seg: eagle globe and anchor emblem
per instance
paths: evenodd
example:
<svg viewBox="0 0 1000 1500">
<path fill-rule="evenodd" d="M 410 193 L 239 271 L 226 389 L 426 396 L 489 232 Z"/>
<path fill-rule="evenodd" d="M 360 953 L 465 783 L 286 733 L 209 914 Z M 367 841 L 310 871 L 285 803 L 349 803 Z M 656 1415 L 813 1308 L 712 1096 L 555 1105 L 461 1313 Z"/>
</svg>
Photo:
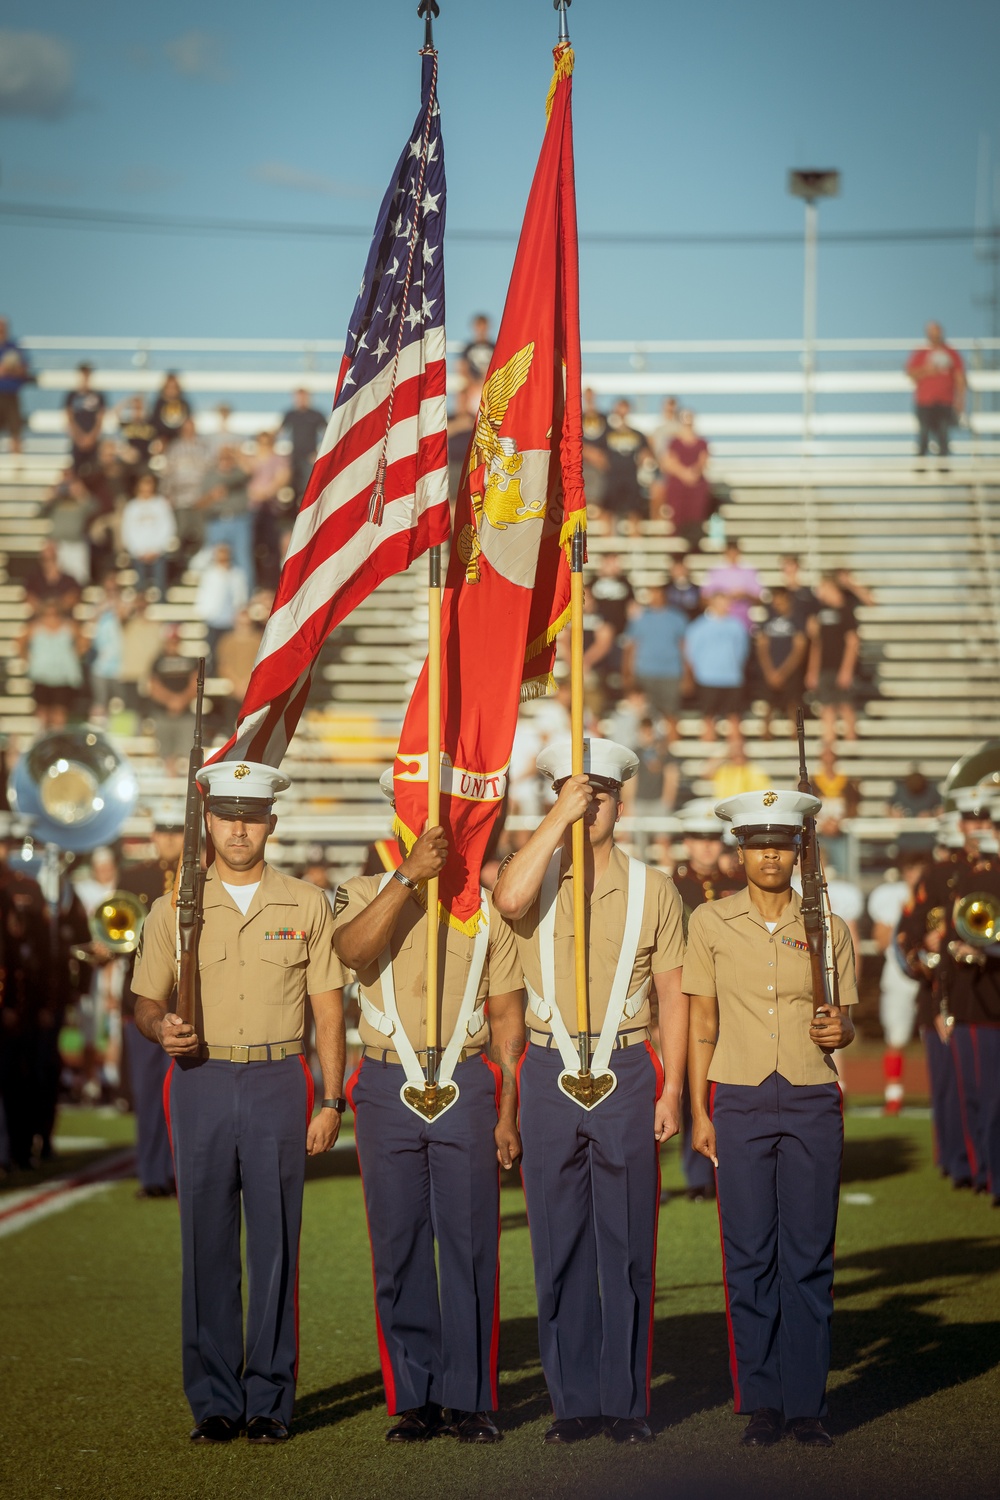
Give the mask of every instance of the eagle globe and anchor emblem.
<svg viewBox="0 0 1000 1500">
<path fill-rule="evenodd" d="M 500 429 L 513 399 L 527 382 L 536 346 L 530 342 L 490 376 L 483 389 L 470 454 L 468 469 L 473 520 L 462 528 L 457 543 L 468 583 L 480 580 L 479 556 L 485 553 L 493 567 L 511 582 L 529 588 L 533 579 L 539 533 L 534 534 L 531 545 L 524 546 L 524 538 L 510 532 L 522 523 L 545 520 L 548 506 L 548 450 L 520 452 L 514 439 L 500 434 Z"/>
</svg>

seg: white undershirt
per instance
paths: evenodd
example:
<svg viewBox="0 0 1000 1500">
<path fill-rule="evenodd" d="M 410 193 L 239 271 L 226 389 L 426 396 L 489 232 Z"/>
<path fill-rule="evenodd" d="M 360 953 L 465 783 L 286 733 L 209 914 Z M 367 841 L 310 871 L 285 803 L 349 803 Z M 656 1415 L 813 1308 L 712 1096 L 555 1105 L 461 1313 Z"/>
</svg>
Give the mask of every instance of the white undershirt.
<svg viewBox="0 0 1000 1500">
<path fill-rule="evenodd" d="M 767 926 L 769 933 L 773 934 L 777 926 L 777 922 L 766 922 L 765 925 Z"/>
<path fill-rule="evenodd" d="M 222 881 L 225 889 L 232 897 L 245 916 L 260 885 L 259 881 L 252 884 L 234 885 Z"/>
</svg>

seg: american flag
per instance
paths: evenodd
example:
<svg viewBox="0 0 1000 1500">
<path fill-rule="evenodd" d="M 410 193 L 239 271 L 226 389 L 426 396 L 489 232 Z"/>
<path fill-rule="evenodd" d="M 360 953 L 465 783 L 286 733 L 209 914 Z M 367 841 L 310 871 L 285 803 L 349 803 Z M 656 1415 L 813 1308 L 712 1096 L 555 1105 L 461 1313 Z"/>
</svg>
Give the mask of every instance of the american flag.
<svg viewBox="0 0 1000 1500">
<path fill-rule="evenodd" d="M 307 699 L 316 658 L 331 631 L 389 575 L 406 569 L 427 547 L 445 542 L 449 531 L 443 248 L 445 220 L 445 171 L 436 87 L 437 54 L 424 48 L 421 109 L 381 205 L 362 283 L 350 322 L 332 414 L 295 523 L 273 605 L 233 736 L 211 759 L 246 759 L 279 765 Z"/>
</svg>

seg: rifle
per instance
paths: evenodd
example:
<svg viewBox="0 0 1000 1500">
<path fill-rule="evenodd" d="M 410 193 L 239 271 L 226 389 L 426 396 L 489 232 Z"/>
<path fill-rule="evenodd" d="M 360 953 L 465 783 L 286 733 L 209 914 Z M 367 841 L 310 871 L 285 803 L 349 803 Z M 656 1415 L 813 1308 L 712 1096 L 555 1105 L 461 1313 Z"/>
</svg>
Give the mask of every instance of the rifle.
<svg viewBox="0 0 1000 1500">
<path fill-rule="evenodd" d="M 199 658 L 194 740 L 190 751 L 183 846 L 177 886 L 178 972 L 176 1012 L 187 1025 L 194 1025 L 198 940 L 202 921 L 203 883 L 201 863 L 203 808 L 197 777 L 203 763 L 203 707 L 206 661 Z"/>
<path fill-rule="evenodd" d="M 814 1013 L 823 1005 L 839 1007 L 839 978 L 833 952 L 829 902 L 819 847 L 814 815 L 803 820 L 801 859 L 801 878 L 802 890 L 801 909 L 810 956 Z M 804 719 L 800 708 L 797 712 L 797 727 L 799 754 L 799 792 L 811 796 L 816 795 L 810 782 L 806 765 Z"/>
</svg>

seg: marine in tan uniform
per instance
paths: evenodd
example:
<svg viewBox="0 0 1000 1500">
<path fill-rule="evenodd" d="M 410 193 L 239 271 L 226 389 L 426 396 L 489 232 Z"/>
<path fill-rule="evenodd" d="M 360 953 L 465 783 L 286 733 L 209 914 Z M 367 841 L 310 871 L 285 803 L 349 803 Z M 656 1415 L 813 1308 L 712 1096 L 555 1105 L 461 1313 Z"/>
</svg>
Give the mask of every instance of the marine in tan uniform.
<svg viewBox="0 0 1000 1500">
<path fill-rule="evenodd" d="M 732 822 L 748 884 L 746 891 L 698 907 L 691 915 L 683 980 L 691 1012 L 689 1066 L 694 1146 L 715 1163 L 723 1248 L 735 1410 L 751 1416 L 740 1441 L 749 1446 L 770 1445 L 782 1436 L 786 1425 L 805 1445 L 829 1446 L 832 1441 L 824 1426 L 833 1300 L 833 1258 L 843 1143 L 842 1099 L 832 1052 L 854 1039 L 849 1009 L 857 1000 L 852 942 L 844 921 L 830 918 L 841 1005 L 814 1011 L 810 961 L 799 897 L 790 884 L 799 849 L 804 818 L 820 810 L 820 800 L 797 792 L 767 790 L 742 794 L 716 806 L 717 815 Z"/>
<path fill-rule="evenodd" d="M 571 741 L 555 741 L 538 757 L 538 769 L 552 779 L 558 800 L 524 847 L 502 868 L 494 893 L 495 904 L 514 931 L 528 995 L 529 1044 L 519 1075 L 524 1180 L 534 1261 L 541 1359 L 555 1415 L 544 1441 L 565 1445 L 604 1431 L 615 1441 L 634 1444 L 653 1438 L 647 1423 L 659 1185 L 658 1143 L 678 1132 L 688 1017 L 679 982 L 684 949 L 681 900 L 667 876 L 627 857 L 613 842 L 622 782 L 636 772 L 637 758 L 627 747 L 594 738 L 585 741 L 584 774 L 571 777 Z M 586 834 L 587 965 L 593 1074 L 613 1076 L 613 1090 L 588 1110 L 562 1090 L 561 1077 L 578 1072 L 571 827 L 582 818 Z M 651 1047 L 652 995 L 657 999 L 663 1065 Z"/>
<path fill-rule="evenodd" d="M 190 1435 L 195 1442 L 227 1442 L 245 1429 L 251 1443 L 276 1443 L 289 1438 L 297 1365 L 297 1273 L 305 1156 L 326 1151 L 335 1143 L 340 1125 L 345 1051 L 341 967 L 332 949 L 333 915 L 323 891 L 279 873 L 265 862 L 265 844 L 277 821 L 271 812 L 274 794 L 289 785 L 288 778 L 262 764 L 225 762 L 204 768 L 198 779 L 207 793 L 206 826 L 216 852 L 205 882 L 195 1022 L 191 1028 L 169 1009 L 176 982 L 175 916 L 169 895 L 156 900 L 146 921 L 132 982 L 137 1026 L 174 1058 L 164 1093 L 172 1142 L 181 1223 L 183 1368 L 185 1390 L 197 1425 Z M 314 1083 L 304 1056 L 306 998 L 314 1016 L 324 1088 L 322 1107 L 314 1118 Z M 245 1337 L 241 1302 L 240 1211 L 245 1219 L 249 1295 Z"/>
<path fill-rule="evenodd" d="M 440 1083 L 454 1083 L 459 1097 L 445 1112 L 428 1121 L 403 1102 L 403 1089 L 423 1086 L 427 1056 L 427 915 L 420 885 L 443 868 L 449 853 L 445 832 L 438 826 L 422 834 L 394 872 L 350 879 L 338 890 L 334 940 L 342 962 L 356 974 L 360 985 L 362 1061 L 348 1085 L 372 1246 L 379 1345 L 388 1411 L 396 1419 L 385 1436 L 392 1442 L 424 1441 L 445 1430 L 470 1444 L 496 1442 L 501 1436 L 491 1414 L 497 1407 L 499 1164 L 508 1170 L 521 1153 L 516 1122 L 516 1067 L 525 1043 L 519 966 L 512 936 L 483 895 L 481 925 L 475 938 L 445 922 L 439 928 Z"/>
</svg>

